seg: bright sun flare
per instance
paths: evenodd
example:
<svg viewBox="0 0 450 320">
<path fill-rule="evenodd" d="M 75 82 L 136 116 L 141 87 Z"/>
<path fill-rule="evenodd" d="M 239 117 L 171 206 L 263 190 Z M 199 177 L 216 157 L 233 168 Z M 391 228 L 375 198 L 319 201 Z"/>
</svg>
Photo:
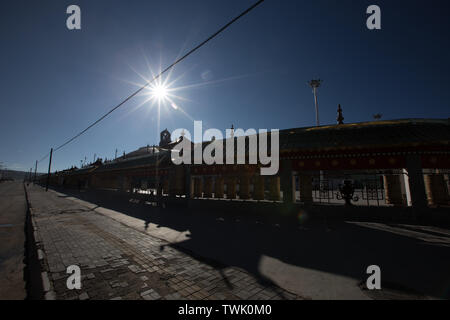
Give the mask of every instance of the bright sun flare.
<svg viewBox="0 0 450 320">
<path fill-rule="evenodd" d="M 168 96 L 168 92 L 167 88 L 163 85 L 156 85 L 152 90 L 152 96 L 160 101 L 164 100 Z"/>
</svg>

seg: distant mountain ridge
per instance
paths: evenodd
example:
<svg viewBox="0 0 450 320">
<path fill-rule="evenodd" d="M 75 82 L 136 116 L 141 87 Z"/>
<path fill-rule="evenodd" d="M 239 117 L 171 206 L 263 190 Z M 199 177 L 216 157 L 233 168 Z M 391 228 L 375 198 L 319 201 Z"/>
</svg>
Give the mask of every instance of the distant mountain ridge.
<svg viewBox="0 0 450 320">
<path fill-rule="evenodd" d="M 26 178 L 27 179 L 29 178 L 30 172 L 21 171 L 11 170 L 1 170 L 0 173 L 0 180 L 3 179 L 23 180 Z M 37 176 L 42 175 L 42 173 L 37 173 Z M 32 178 L 34 178 L 34 171 L 32 174 Z"/>
</svg>

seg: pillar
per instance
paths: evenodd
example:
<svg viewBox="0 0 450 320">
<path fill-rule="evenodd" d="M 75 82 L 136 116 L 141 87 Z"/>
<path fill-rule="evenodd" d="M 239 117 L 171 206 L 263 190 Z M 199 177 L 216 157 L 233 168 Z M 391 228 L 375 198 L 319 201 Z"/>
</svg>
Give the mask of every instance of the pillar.
<svg viewBox="0 0 450 320">
<path fill-rule="evenodd" d="M 259 175 L 254 177 L 254 184 L 253 199 L 256 200 L 264 200 L 265 196 L 264 181 L 264 176 L 259 176 Z"/>
<path fill-rule="evenodd" d="M 164 178 L 162 185 L 163 190 L 162 193 L 165 194 L 169 194 L 169 180 L 168 178 Z"/>
<path fill-rule="evenodd" d="M 168 193 L 170 197 L 174 197 L 177 193 L 176 184 L 176 176 L 174 171 L 172 170 L 170 170 L 169 175 L 169 189 Z"/>
<path fill-rule="evenodd" d="M 131 183 L 130 179 L 126 176 L 122 176 L 121 181 L 122 179 L 121 187 L 121 191 L 126 192 L 131 188 Z"/>
<path fill-rule="evenodd" d="M 156 184 L 155 182 L 156 190 L 156 194 L 157 198 L 160 198 L 162 195 L 163 191 L 161 178 L 158 175 L 156 178 Z"/>
<path fill-rule="evenodd" d="M 400 177 L 401 176 L 392 174 L 390 175 L 384 175 L 383 178 L 384 187 L 385 191 L 386 203 L 389 204 L 396 206 L 400 206 L 404 205 L 403 193 L 402 193 Z"/>
<path fill-rule="evenodd" d="M 186 190 L 185 182 L 186 176 L 184 166 L 176 166 L 175 169 L 174 181 L 173 185 L 169 186 L 174 190 L 174 195 L 181 195 L 185 194 L 185 188 Z"/>
<path fill-rule="evenodd" d="M 202 197 L 202 178 L 200 177 L 195 177 L 194 180 L 194 197 Z"/>
<path fill-rule="evenodd" d="M 222 199 L 224 196 L 224 179 L 221 177 L 216 177 L 215 180 L 214 197 L 217 198 Z"/>
<path fill-rule="evenodd" d="M 428 205 L 432 206 L 443 205 L 448 205 L 449 200 L 447 187 L 444 178 L 443 174 L 435 174 L 433 175 L 425 175 L 424 178 L 425 187 L 428 203 Z"/>
<path fill-rule="evenodd" d="M 212 198 L 213 185 L 213 181 L 212 177 L 205 177 L 204 185 L 203 196 L 205 198 Z"/>
<path fill-rule="evenodd" d="M 406 161 L 409 181 L 409 185 L 411 197 L 411 202 L 413 209 L 422 208 L 427 208 L 427 202 L 423 172 L 422 168 L 420 155 L 408 155 Z"/>
<path fill-rule="evenodd" d="M 278 176 L 272 176 L 270 177 L 269 194 L 269 200 L 275 201 L 279 201 L 280 199 L 280 177 Z"/>
<path fill-rule="evenodd" d="M 296 199 L 295 198 L 295 182 L 294 177 L 292 173 L 292 161 L 290 160 L 286 160 L 282 162 L 281 178 L 280 176 L 281 182 L 281 188 L 283 192 L 283 202 L 286 203 L 294 203 Z"/>
<path fill-rule="evenodd" d="M 312 191 L 313 193 L 312 182 L 312 175 L 310 174 L 301 174 L 300 173 L 299 178 L 299 179 L 300 201 L 304 203 L 305 204 L 312 204 L 313 202 Z"/>
<path fill-rule="evenodd" d="M 185 197 L 188 201 L 191 197 L 192 198 L 193 187 L 193 183 L 192 178 L 190 171 L 190 166 L 184 166 L 185 168 L 184 187 L 184 191 Z M 189 207 L 189 202 L 188 205 Z"/>
<path fill-rule="evenodd" d="M 236 197 L 236 181 L 237 179 L 233 177 L 234 178 L 228 178 L 227 185 L 227 199 L 235 199 Z"/>
<path fill-rule="evenodd" d="M 92 188 L 97 188 L 99 185 L 99 181 L 98 177 L 94 174 L 93 176 L 92 174 L 92 180 L 91 178 L 92 185 L 91 183 Z M 62 185 L 64 185 L 64 179 L 63 177 Z"/>
<path fill-rule="evenodd" d="M 240 178 L 239 191 L 239 198 L 242 199 L 249 199 L 250 197 L 250 179 L 248 176 L 244 176 Z"/>
</svg>

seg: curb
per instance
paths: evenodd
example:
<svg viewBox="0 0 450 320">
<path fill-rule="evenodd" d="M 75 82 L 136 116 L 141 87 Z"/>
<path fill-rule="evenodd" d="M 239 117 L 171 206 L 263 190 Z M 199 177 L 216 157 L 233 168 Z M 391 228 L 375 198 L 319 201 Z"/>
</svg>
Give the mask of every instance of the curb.
<svg viewBox="0 0 450 320">
<path fill-rule="evenodd" d="M 25 197 L 28 209 L 30 216 L 31 226 L 33 231 L 34 241 L 37 248 L 37 255 L 41 268 L 41 281 L 43 289 L 44 297 L 45 300 L 56 300 L 56 294 L 52 289 L 53 286 L 51 280 L 49 279 L 48 272 L 43 270 L 43 266 L 45 265 L 46 257 L 44 250 L 41 249 L 42 245 L 42 242 L 40 237 L 35 219 L 34 209 L 32 207 L 28 197 L 28 191 L 26 186 L 25 189 Z"/>
</svg>

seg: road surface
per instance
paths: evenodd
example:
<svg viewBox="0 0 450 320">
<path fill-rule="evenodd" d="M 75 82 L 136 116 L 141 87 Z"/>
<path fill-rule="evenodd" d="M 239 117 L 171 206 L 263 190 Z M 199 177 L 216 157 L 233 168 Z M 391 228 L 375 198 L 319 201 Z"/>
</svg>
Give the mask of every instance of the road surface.
<svg viewBox="0 0 450 320">
<path fill-rule="evenodd" d="M 22 182 L 2 182 L 0 185 L 0 300 L 21 300 L 26 298 L 26 288 L 24 278 L 24 266 L 25 231 L 24 229 L 26 213 L 27 208 L 26 204 L 24 188 Z"/>
</svg>

